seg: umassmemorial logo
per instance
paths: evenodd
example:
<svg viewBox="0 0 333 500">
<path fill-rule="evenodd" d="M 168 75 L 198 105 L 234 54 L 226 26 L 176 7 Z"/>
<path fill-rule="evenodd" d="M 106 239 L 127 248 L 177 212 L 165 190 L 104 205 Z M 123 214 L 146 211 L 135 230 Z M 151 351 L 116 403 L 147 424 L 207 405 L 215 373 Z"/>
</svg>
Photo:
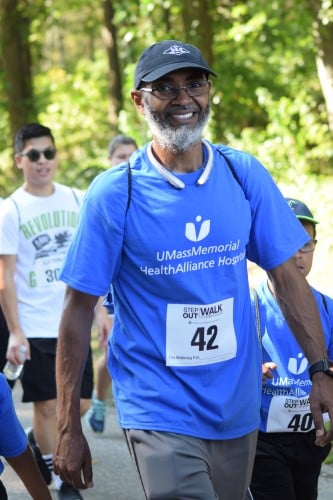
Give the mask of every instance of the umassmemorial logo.
<svg viewBox="0 0 333 500">
<path fill-rule="evenodd" d="M 236 240 L 213 245 L 193 245 L 192 247 L 184 249 L 176 249 L 158 250 L 156 253 L 157 266 L 141 266 L 141 270 L 144 274 L 149 276 L 156 275 L 171 275 L 208 269 L 224 266 L 236 265 L 241 261 L 245 259 L 245 251 L 240 251 L 240 240 Z M 197 215 L 194 220 L 185 223 L 184 234 L 186 239 L 195 243 L 204 241 L 210 233 L 211 229 L 211 223 L 210 219 L 203 220 L 201 215 Z M 197 260 L 200 256 L 201 260 Z"/>
</svg>

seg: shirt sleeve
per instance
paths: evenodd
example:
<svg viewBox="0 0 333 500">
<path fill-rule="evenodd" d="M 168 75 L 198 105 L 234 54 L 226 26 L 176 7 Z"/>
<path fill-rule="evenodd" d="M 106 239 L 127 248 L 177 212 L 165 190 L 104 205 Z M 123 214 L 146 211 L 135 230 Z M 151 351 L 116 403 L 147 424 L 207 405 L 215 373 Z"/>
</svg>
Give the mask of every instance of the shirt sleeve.
<svg viewBox="0 0 333 500">
<path fill-rule="evenodd" d="M 92 183 L 84 199 L 80 214 L 79 223 L 61 272 L 60 279 L 73 288 L 82 292 L 98 296 L 105 295 L 111 282 L 117 274 L 121 263 L 126 209 L 128 198 L 128 184 L 126 165 L 123 169 L 113 168 L 99 175 Z"/>
<path fill-rule="evenodd" d="M 267 271 L 280 265 L 291 257 L 309 240 L 309 236 L 289 206 L 277 185 L 268 171 L 256 158 L 249 154 L 229 148 L 224 148 L 223 152 L 232 164 L 238 181 L 251 207 L 252 224 L 247 251 L 247 257 Z"/>
<path fill-rule="evenodd" d="M 0 206 L 0 254 L 9 255 L 17 255 L 18 251 L 19 241 L 19 217 L 17 209 L 15 203 L 15 201 L 8 197 Z"/>
</svg>

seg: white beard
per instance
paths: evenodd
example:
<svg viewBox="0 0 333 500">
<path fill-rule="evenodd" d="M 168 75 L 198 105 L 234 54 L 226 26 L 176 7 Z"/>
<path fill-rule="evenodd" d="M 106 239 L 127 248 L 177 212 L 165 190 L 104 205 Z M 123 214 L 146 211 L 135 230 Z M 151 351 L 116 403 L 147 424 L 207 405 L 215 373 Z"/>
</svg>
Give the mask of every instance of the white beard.
<svg viewBox="0 0 333 500">
<path fill-rule="evenodd" d="M 176 153 L 182 153 L 189 150 L 201 140 L 202 132 L 209 118 L 210 109 L 208 105 L 205 112 L 201 115 L 197 124 L 193 127 L 185 124 L 181 125 L 176 128 L 170 126 L 166 123 L 162 123 L 151 109 L 146 99 L 145 101 L 145 117 L 148 125 L 154 137 L 157 141 L 161 148 Z"/>
</svg>

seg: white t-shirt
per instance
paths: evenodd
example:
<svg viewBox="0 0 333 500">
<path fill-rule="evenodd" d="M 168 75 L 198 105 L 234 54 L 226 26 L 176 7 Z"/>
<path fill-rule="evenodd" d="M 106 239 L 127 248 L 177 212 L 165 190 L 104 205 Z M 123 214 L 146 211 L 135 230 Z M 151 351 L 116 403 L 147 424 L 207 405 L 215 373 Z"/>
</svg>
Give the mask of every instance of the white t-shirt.
<svg viewBox="0 0 333 500">
<path fill-rule="evenodd" d="M 21 187 L 17 190 L 0 205 L 0 254 L 17 256 L 15 279 L 17 291 L 18 310 L 21 325 L 27 338 L 54 338 L 58 336 L 58 329 L 62 310 L 65 288 L 64 283 L 59 280 L 59 272 L 76 228 L 83 193 L 60 184 L 54 183 L 55 191 L 51 196 L 43 197 L 35 196 L 28 193 Z"/>
</svg>

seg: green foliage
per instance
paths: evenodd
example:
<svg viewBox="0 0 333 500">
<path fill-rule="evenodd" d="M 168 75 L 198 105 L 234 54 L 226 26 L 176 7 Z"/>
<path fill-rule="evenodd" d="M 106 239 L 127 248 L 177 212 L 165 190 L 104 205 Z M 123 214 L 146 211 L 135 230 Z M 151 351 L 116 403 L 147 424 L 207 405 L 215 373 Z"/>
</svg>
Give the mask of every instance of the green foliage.
<svg viewBox="0 0 333 500">
<path fill-rule="evenodd" d="M 332 174 L 332 136 L 328 127 L 326 111 L 316 71 L 314 45 L 312 35 L 312 18 L 309 11 L 303 2 L 293 2 L 293 8 L 288 8 L 289 1 L 275 1 L 271 3 L 256 1 L 237 4 L 230 12 L 228 29 L 220 32 L 217 58 L 223 62 L 221 89 L 217 87 L 213 101 L 216 105 L 212 129 L 215 140 L 229 143 L 241 149 L 245 149 L 258 156 L 265 165 L 279 178 L 288 178 L 291 182 L 300 172 Z"/>
<path fill-rule="evenodd" d="M 288 0 L 254 0 L 230 2 L 219 0 L 208 0 L 205 20 L 194 17 L 199 1 L 193 2 L 193 9 L 188 9 L 189 1 L 147 0 L 122 2 L 114 0 L 115 15 L 114 20 L 118 35 L 118 48 L 122 74 L 124 103 L 118 118 L 118 130 L 132 136 L 141 144 L 150 139 L 145 123 L 136 111 L 130 99 L 135 62 L 144 48 L 155 41 L 166 38 L 184 39 L 192 43 L 199 43 L 203 33 L 213 31 L 212 64 L 219 76 L 213 79 L 212 116 L 206 133 L 213 141 L 227 143 L 255 154 L 272 172 L 276 178 L 293 182 L 297 177 L 309 174 L 332 175 L 333 144 L 328 125 L 326 109 L 317 75 L 312 27 L 313 19 L 306 0 L 295 2 Z M 107 167 L 106 150 L 108 142 L 114 132 L 109 121 L 108 80 L 108 62 L 101 32 L 103 19 L 102 4 L 76 0 L 69 3 L 64 0 L 43 1 L 27 2 L 33 16 L 30 40 L 33 62 L 34 90 L 39 120 L 51 127 L 55 135 L 59 152 L 58 180 L 85 188 L 96 174 Z M 9 193 L 20 181 L 13 166 L 3 76 L 0 69 L 0 196 Z M 321 16 L 329 23 L 332 13 L 331 2 L 322 2 Z"/>
<path fill-rule="evenodd" d="M 58 176 L 63 182 L 76 185 L 80 187 L 86 187 L 95 173 L 107 167 L 106 155 L 106 145 L 109 138 L 109 127 L 107 119 L 107 93 L 106 89 L 105 68 L 100 59 L 95 61 L 80 58 L 73 74 L 67 73 L 60 68 L 53 68 L 36 78 L 37 88 L 46 89 L 48 93 L 43 92 L 37 99 L 41 101 L 40 109 L 44 109 L 39 116 L 40 121 L 51 127 L 55 135 L 59 154 Z M 95 76 L 96 80 L 91 80 L 91 71 Z M 102 81 L 102 85 L 96 85 L 96 81 Z M 51 99 L 54 95 L 57 99 Z"/>
<path fill-rule="evenodd" d="M 258 87 L 256 94 L 262 108 L 266 110 L 268 121 L 267 126 L 263 129 L 248 127 L 244 128 L 239 139 L 233 139 L 233 144 L 237 147 L 249 150 L 259 158 L 271 171 L 277 179 L 294 182 L 295 178 L 303 173 L 326 174 L 331 173 L 331 161 L 333 154 L 331 138 L 328 126 L 324 119 L 320 122 L 317 117 L 320 116 L 320 106 L 324 115 L 323 105 L 318 105 L 319 96 L 315 92 L 310 93 L 302 88 L 294 98 L 283 96 L 277 101 L 267 89 Z M 316 107 L 317 113 L 312 112 Z"/>
</svg>

